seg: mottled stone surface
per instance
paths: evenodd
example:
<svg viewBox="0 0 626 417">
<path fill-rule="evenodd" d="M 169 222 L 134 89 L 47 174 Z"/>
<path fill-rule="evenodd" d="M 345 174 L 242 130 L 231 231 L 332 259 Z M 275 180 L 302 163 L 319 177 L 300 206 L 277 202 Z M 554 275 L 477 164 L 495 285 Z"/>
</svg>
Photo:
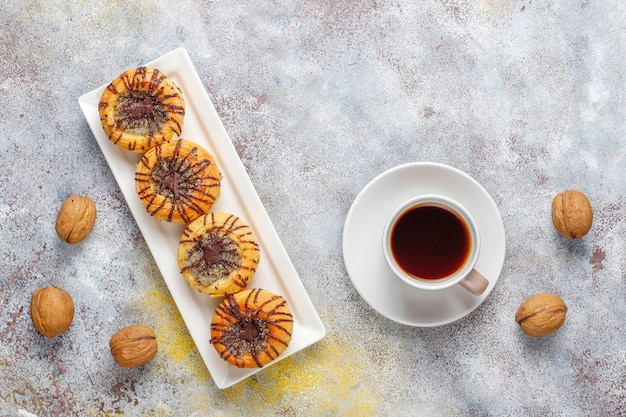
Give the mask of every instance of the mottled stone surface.
<svg viewBox="0 0 626 417">
<path fill-rule="evenodd" d="M 0 9 L 0 415 L 7 416 L 256 416 L 261 415 L 320 416 L 617 416 L 626 414 L 626 6 L 622 0 L 534 1 L 530 0 L 316 1 L 233 2 L 229 1 L 3 0 Z M 186 48 L 312 300 L 327 327 L 327 338 L 227 390 L 217 390 L 196 349 L 102 154 L 78 107 L 77 98 L 127 69 L 150 61 L 180 46 Z M 388 168 L 412 161 L 439 161 L 467 171 L 489 191 L 501 210 L 506 232 L 506 260 L 498 285 L 479 309 L 457 322 L 437 328 L 412 328 L 389 321 L 370 308 L 357 294 L 345 270 L 341 250 L 343 222 L 354 198 L 371 179 Z M 49 341 L 35 332 L 30 321 L 28 304 L 34 288 L 52 284 L 68 289 L 74 299 L 77 313 L 68 333 Z M 570 308 L 564 326 L 550 338 L 532 339 L 521 333 L 513 317 L 520 302 L 536 292 L 557 292 Z M 116 366 L 108 350 L 108 339 L 117 329 L 138 321 L 154 327 L 161 348 L 155 360 L 142 368 L 127 370 Z M 567 242 L 556 233 L 550 221 L 550 201 L 555 194 L 570 187 L 586 192 L 595 211 L 594 226 L 585 238 Z M 55 236 L 54 222 L 59 205 L 72 193 L 88 195 L 98 204 L 98 218 L 91 236 L 79 245 L 66 245 Z"/>
</svg>

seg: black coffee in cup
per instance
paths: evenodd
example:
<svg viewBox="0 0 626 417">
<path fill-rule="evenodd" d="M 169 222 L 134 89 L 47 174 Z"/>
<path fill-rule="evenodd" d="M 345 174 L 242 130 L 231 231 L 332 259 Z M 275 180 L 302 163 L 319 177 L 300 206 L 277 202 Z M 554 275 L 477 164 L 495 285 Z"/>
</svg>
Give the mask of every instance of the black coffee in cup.
<svg viewBox="0 0 626 417">
<path fill-rule="evenodd" d="M 397 265 L 407 274 L 417 279 L 426 280 L 437 280 L 449 277 L 463 267 L 467 261 L 472 249 L 471 234 L 468 226 L 461 216 L 446 206 L 435 203 L 424 203 L 409 208 L 400 215 L 391 227 L 390 244 L 391 253 Z"/>
</svg>

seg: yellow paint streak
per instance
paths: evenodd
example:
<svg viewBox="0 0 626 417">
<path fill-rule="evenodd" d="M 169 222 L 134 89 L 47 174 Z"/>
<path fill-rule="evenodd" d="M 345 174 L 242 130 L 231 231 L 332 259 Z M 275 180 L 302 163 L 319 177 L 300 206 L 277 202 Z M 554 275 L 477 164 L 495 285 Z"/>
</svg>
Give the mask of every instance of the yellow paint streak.
<svg viewBox="0 0 626 417">
<path fill-rule="evenodd" d="M 215 407 L 224 408 L 227 415 L 238 410 L 271 410 L 287 415 L 296 411 L 313 415 L 374 416 L 378 414 L 377 409 L 383 402 L 381 391 L 376 390 L 377 384 L 371 384 L 372 380 L 384 380 L 387 372 L 384 368 L 373 366 L 363 345 L 329 334 L 323 340 L 272 365 L 228 389 L 219 390 L 208 398 L 205 390 L 199 389 L 186 399 L 202 415 L 211 415 Z M 158 273 L 147 273 L 155 279 L 147 284 L 139 294 L 135 304 L 148 316 L 155 331 L 164 367 L 177 366 L 185 369 L 186 379 L 184 383 L 198 385 L 211 384 L 210 376 L 167 288 Z M 156 416 L 168 415 L 166 409 L 149 409 L 143 411 L 143 415 Z"/>
<path fill-rule="evenodd" d="M 209 379 L 209 375 L 205 365 L 198 353 L 194 342 L 190 335 L 177 307 L 166 287 L 160 288 L 155 288 L 146 289 L 137 301 L 138 307 L 147 312 L 152 319 L 152 325 L 156 335 L 159 349 L 159 354 L 165 356 L 169 361 L 173 361 L 179 365 L 184 367 L 199 379 L 198 384 L 206 383 Z"/>
<path fill-rule="evenodd" d="M 253 407 L 260 402 L 270 407 L 284 407 L 288 404 L 298 404 L 298 410 L 307 409 L 319 415 L 365 416 L 377 415 L 376 409 L 382 402 L 379 393 L 370 391 L 371 384 L 362 384 L 362 381 L 376 378 L 371 366 L 367 366 L 367 353 L 359 350 L 359 346 L 337 337 L 328 336 L 322 341 L 271 366 L 243 382 L 223 391 L 226 402 L 237 402 L 244 407 Z"/>
</svg>

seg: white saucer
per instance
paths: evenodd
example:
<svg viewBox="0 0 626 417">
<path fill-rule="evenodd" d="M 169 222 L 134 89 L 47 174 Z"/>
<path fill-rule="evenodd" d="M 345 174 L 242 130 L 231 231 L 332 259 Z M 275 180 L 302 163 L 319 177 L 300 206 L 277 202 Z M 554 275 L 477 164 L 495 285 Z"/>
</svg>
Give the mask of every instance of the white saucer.
<svg viewBox="0 0 626 417">
<path fill-rule="evenodd" d="M 423 327 L 439 326 L 453 322 L 471 313 L 488 297 L 498 280 L 504 263 L 505 253 L 505 237 L 503 223 L 497 206 L 485 189 L 470 176 L 459 170 L 443 164 L 426 162 L 405 164 L 388 170 L 374 179 L 358 194 L 348 213 L 343 230 L 343 255 L 347 271 L 354 286 L 364 300 L 373 308 L 385 317 L 402 324 Z M 473 295 L 458 285 L 440 291 L 427 291 L 410 287 L 397 278 L 386 263 L 382 251 L 382 235 L 385 222 L 397 206 L 414 196 L 426 193 L 440 194 L 457 200 L 470 211 L 478 225 L 481 238 L 480 254 L 475 267 L 480 272 L 489 280 L 489 285 L 481 296 Z"/>
</svg>

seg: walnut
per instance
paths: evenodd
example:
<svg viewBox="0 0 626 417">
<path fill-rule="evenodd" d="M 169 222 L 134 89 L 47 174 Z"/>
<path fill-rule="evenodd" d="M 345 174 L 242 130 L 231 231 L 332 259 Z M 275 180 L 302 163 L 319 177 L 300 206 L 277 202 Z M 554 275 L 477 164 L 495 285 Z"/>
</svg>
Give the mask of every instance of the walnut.
<svg viewBox="0 0 626 417">
<path fill-rule="evenodd" d="M 77 195 L 72 195 L 63 203 L 57 216 L 55 228 L 58 235 L 62 240 L 71 244 L 79 243 L 87 237 L 93 228 L 96 216 L 96 205 L 90 198 Z"/>
<path fill-rule="evenodd" d="M 561 298 L 555 294 L 545 293 L 541 293 L 530 297 L 523 302 L 518 309 L 515 316 L 516 321 L 527 335 L 535 337 L 543 337 L 551 334 L 560 328 L 564 322 L 566 317 L 567 307 Z"/>
<path fill-rule="evenodd" d="M 30 306 L 31 319 L 37 331 L 48 338 L 53 338 L 67 331 L 72 322 L 74 315 L 74 305 L 71 296 L 65 291 L 54 286 L 50 286 L 37 289 L 32 294 Z"/>
<path fill-rule="evenodd" d="M 587 197 L 581 191 L 575 190 L 567 190 L 555 196 L 552 202 L 552 221 L 557 231 L 563 236 L 569 238 L 580 238 L 587 234 L 592 225 L 593 214 L 591 205 Z"/>
<path fill-rule="evenodd" d="M 152 329 L 147 326 L 139 324 L 135 324 L 126 327 L 120 330 L 111 337 L 110 342 L 110 350 L 116 363 L 121 366 L 127 368 L 132 368 L 144 365 L 154 358 L 158 349 L 156 338 Z"/>
</svg>

